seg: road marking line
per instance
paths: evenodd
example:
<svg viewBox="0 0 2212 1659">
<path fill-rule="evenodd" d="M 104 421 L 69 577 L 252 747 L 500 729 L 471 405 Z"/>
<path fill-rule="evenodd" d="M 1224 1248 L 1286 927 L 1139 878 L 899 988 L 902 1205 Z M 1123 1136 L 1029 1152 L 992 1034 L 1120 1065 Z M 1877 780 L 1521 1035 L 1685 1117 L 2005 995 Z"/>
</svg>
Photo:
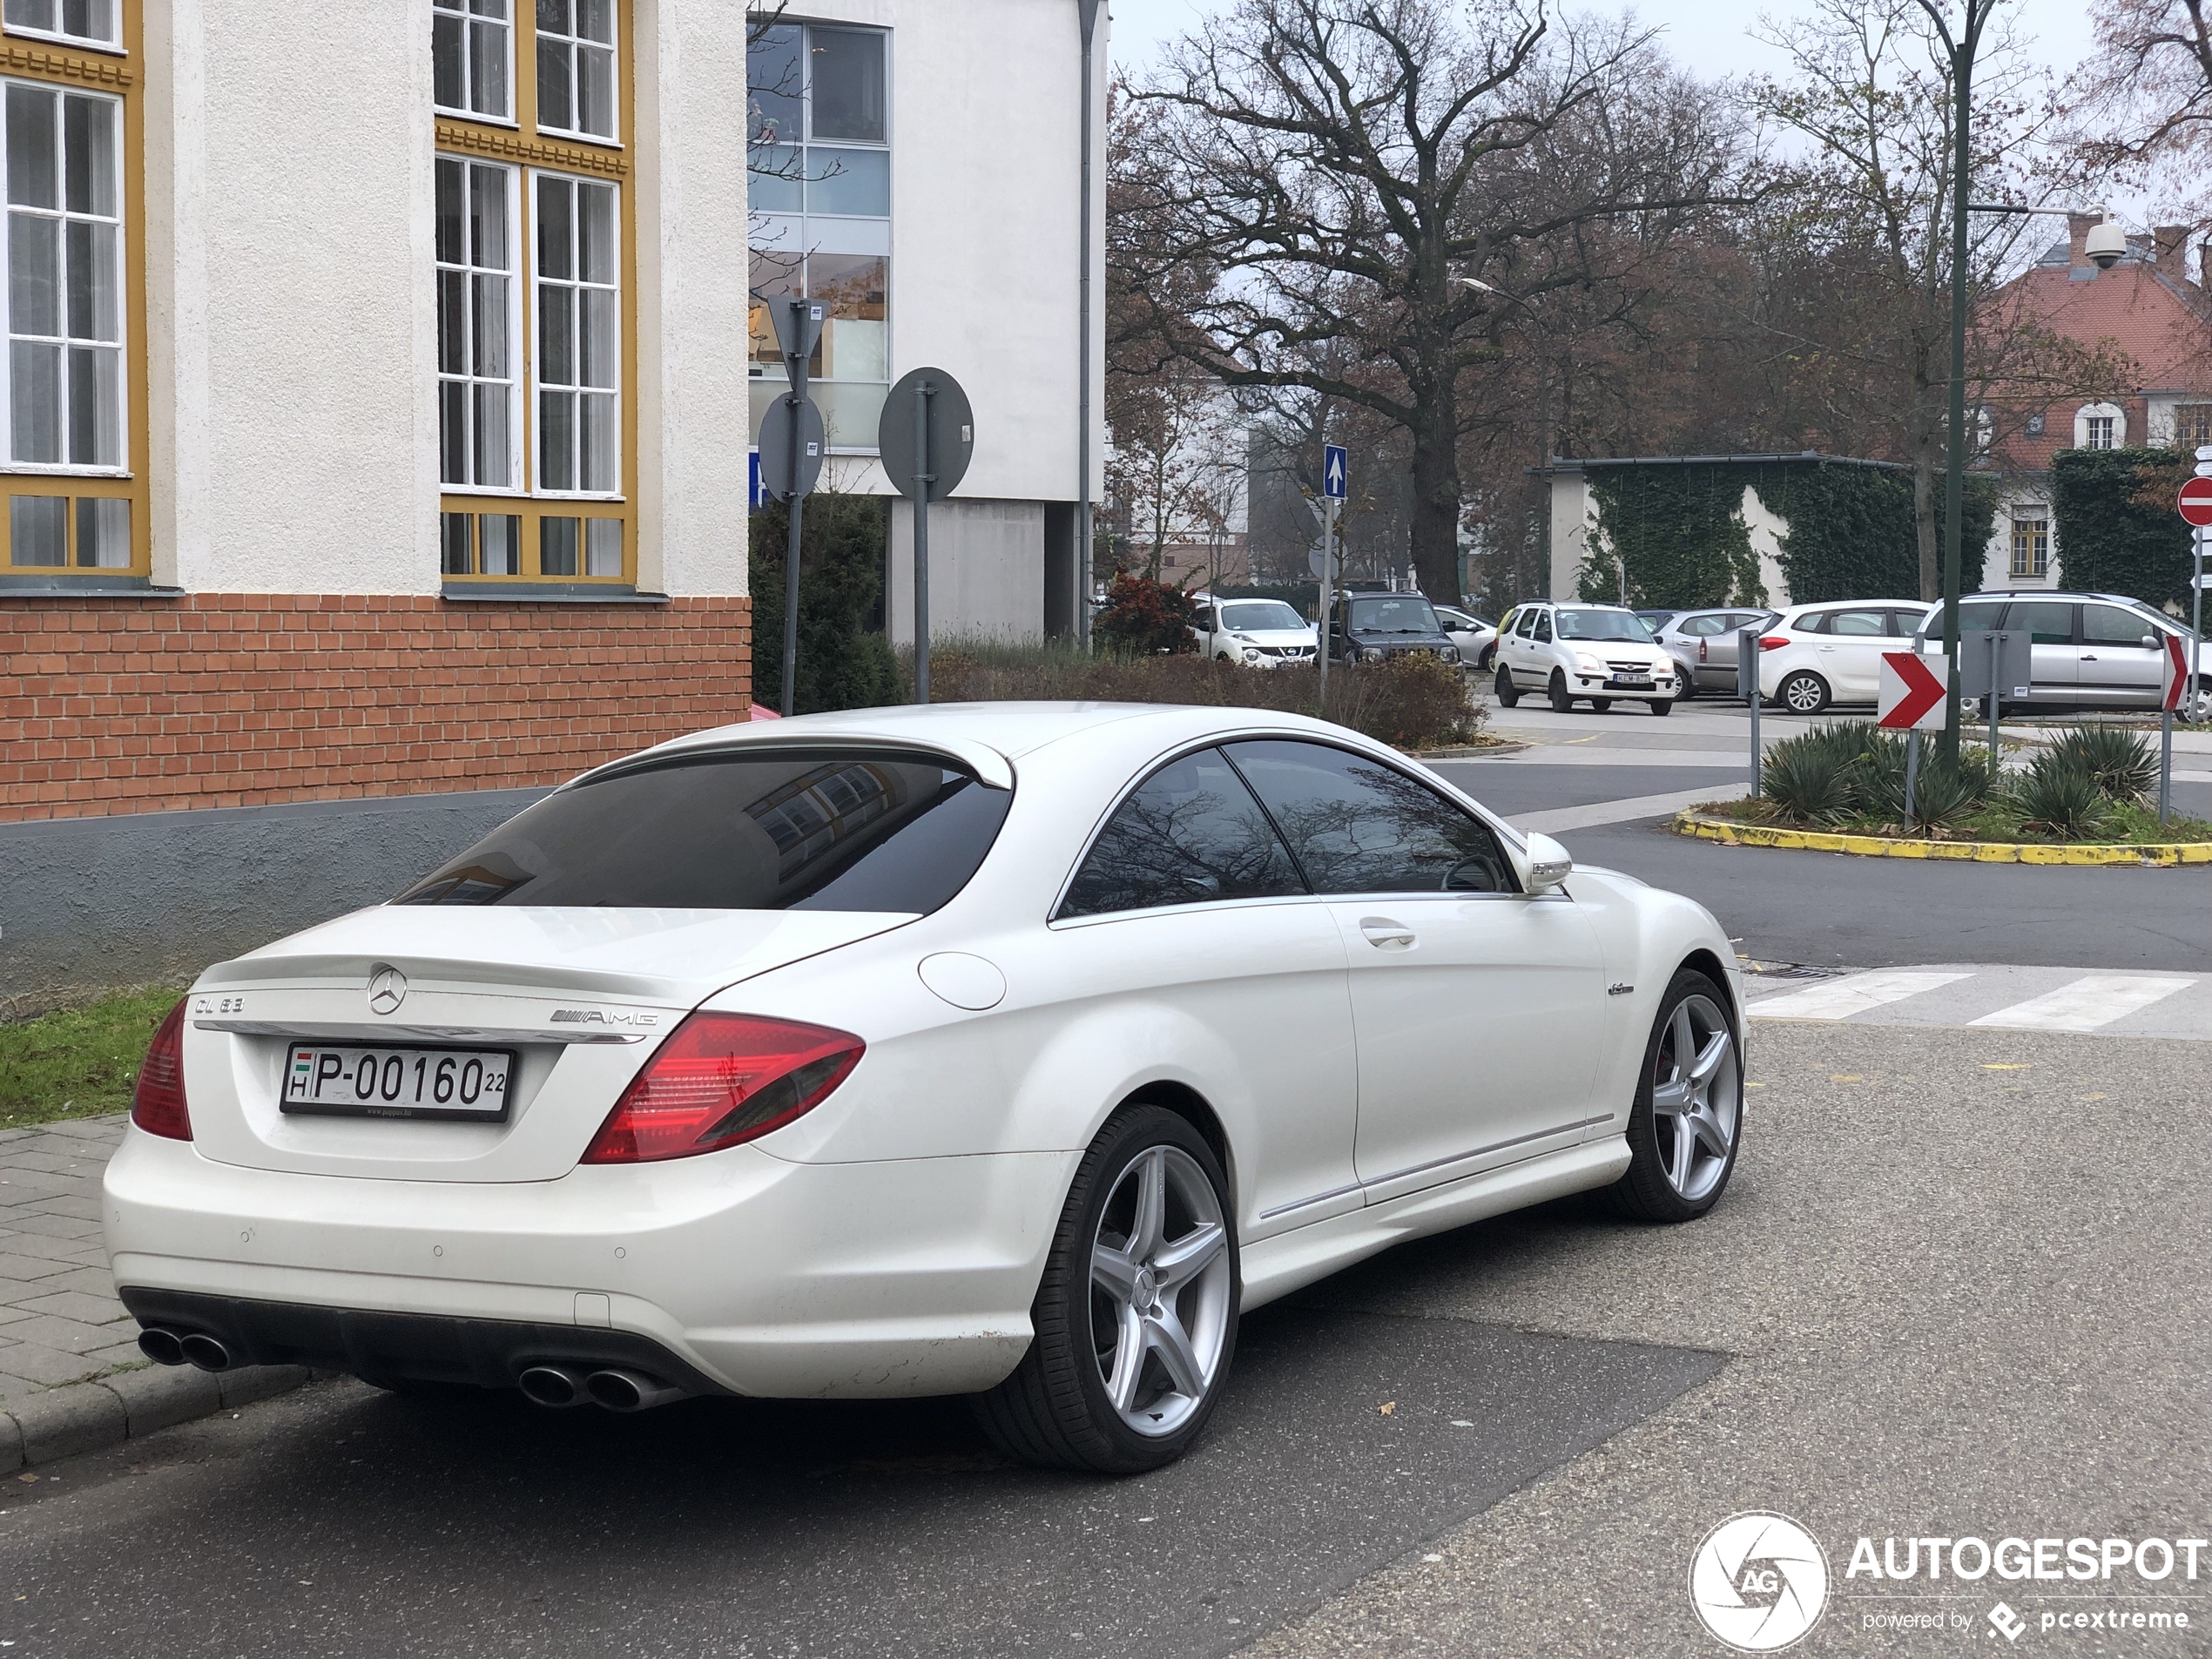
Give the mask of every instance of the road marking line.
<svg viewBox="0 0 2212 1659">
<path fill-rule="evenodd" d="M 2199 981 L 2193 978 L 2119 975 L 2090 975 L 2037 997 L 1973 1020 L 1972 1026 L 2084 1033 L 2091 1031 L 2142 1009 Z"/>
<path fill-rule="evenodd" d="M 1747 1011 L 1754 1017 L 1840 1021 L 1973 976 L 1965 973 L 1879 971 L 1854 975 L 1811 986 L 1801 990 L 1751 1001 Z"/>
<path fill-rule="evenodd" d="M 1513 815 L 1507 820 L 1518 829 L 1554 834 L 1647 819 L 1663 818 L 1707 801 L 1735 799 L 1743 792 L 1744 786 L 1723 786 L 1716 782 L 1692 790 L 1594 803 L 1588 806 Z"/>
</svg>

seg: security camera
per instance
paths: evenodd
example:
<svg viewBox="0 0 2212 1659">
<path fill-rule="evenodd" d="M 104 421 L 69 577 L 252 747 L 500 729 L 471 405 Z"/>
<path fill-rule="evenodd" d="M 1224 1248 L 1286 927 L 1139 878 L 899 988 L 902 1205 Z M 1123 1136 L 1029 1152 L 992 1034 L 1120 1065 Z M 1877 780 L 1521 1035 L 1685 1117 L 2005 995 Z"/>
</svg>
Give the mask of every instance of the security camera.
<svg viewBox="0 0 2212 1659">
<path fill-rule="evenodd" d="M 2087 232 L 2085 243 L 2085 253 L 2102 271 L 2110 269 L 2123 258 L 2127 251 L 2127 239 L 2122 227 L 2114 220 L 2107 219 L 2092 226 Z"/>
</svg>

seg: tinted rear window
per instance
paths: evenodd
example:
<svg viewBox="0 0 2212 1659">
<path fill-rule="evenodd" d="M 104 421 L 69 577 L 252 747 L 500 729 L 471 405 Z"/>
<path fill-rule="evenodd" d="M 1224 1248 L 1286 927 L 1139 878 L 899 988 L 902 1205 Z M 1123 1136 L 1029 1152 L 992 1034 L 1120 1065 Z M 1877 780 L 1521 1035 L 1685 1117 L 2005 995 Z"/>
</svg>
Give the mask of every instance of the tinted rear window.
<svg viewBox="0 0 2212 1659">
<path fill-rule="evenodd" d="M 993 843 L 1012 799 L 937 757 L 899 751 L 752 750 L 707 752 L 645 763 L 563 789 L 521 813 L 399 897 L 395 903 L 929 913 L 952 899 L 974 873 Z"/>
</svg>

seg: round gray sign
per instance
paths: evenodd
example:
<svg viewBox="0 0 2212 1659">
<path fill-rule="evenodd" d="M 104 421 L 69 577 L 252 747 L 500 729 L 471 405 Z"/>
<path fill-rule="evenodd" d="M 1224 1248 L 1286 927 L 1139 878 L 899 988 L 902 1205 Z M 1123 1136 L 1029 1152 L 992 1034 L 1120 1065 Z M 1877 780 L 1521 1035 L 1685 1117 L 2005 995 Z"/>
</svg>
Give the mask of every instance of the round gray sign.
<svg viewBox="0 0 2212 1659">
<path fill-rule="evenodd" d="M 941 369 L 925 368 L 911 371 L 894 386 L 886 400 L 879 426 L 879 448 L 885 470 L 894 488 L 909 498 L 918 498 L 917 473 L 931 474 L 927 500 L 946 498 L 963 478 L 973 453 L 974 420 L 968 399 L 957 381 Z M 917 429 L 921 430 L 927 447 L 927 464 L 918 465 Z M 927 412 L 926 427 L 921 415 L 925 406 Z"/>
<path fill-rule="evenodd" d="M 781 502 L 791 498 L 792 425 L 788 395 L 771 403 L 764 414 L 758 442 L 762 488 L 772 497 Z M 801 445 L 798 496 L 810 494 L 819 478 L 826 447 L 825 426 L 819 407 L 809 397 L 801 403 L 799 412 Z"/>
</svg>

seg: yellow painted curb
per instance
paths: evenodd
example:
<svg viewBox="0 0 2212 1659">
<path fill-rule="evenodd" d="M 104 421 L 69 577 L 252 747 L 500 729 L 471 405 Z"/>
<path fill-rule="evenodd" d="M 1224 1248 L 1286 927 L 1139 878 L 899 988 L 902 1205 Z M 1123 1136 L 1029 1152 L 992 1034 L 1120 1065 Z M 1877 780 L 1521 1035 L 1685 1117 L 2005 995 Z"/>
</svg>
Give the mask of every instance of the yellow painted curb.
<svg viewBox="0 0 2212 1659">
<path fill-rule="evenodd" d="M 1749 824 L 1687 811 L 1676 814 L 1671 827 L 1678 833 L 1730 845 L 1764 846 L 1877 857 L 2078 867 L 2163 867 L 2212 863 L 2212 843 L 2057 845 L 1959 842 L 1801 830 Z"/>
</svg>

